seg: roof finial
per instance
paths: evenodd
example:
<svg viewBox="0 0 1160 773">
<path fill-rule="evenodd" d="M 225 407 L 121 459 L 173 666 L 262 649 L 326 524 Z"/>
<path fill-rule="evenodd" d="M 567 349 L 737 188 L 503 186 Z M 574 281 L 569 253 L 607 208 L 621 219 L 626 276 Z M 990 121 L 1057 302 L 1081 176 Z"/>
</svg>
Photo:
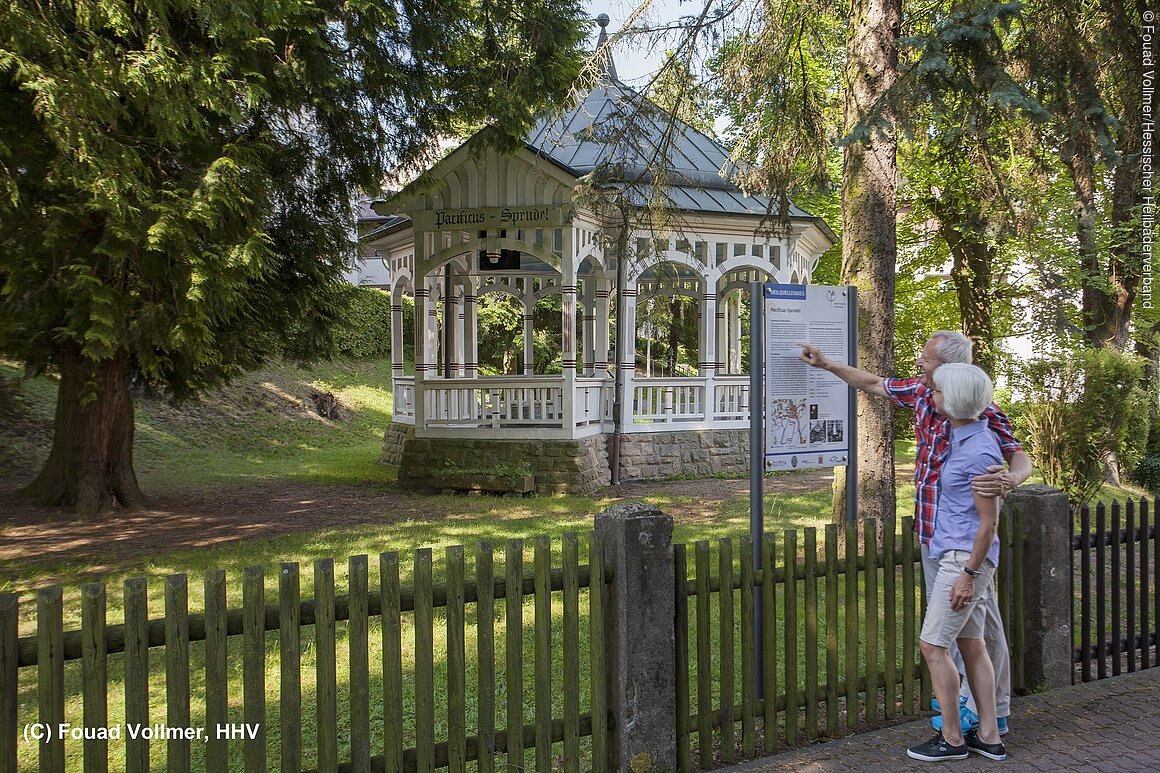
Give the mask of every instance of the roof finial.
<svg viewBox="0 0 1160 773">
<path fill-rule="evenodd" d="M 607 27 L 610 22 L 610 17 L 605 13 L 601 13 L 596 17 L 596 21 L 600 28 L 596 49 L 599 71 L 601 75 L 611 81 L 616 81 L 618 78 L 611 50 L 604 50 L 608 44 L 608 39 Z"/>
</svg>

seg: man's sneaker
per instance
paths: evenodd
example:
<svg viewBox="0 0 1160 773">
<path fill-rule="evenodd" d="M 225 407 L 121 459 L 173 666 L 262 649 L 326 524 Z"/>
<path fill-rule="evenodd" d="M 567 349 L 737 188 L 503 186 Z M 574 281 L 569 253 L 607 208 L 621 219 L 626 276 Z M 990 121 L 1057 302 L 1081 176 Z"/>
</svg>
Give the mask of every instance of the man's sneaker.
<svg viewBox="0 0 1160 773">
<path fill-rule="evenodd" d="M 999 717 L 997 720 L 998 730 L 1000 736 L 1004 736 L 1009 732 L 1008 721 L 1006 717 Z"/>
<path fill-rule="evenodd" d="M 910 758 L 927 761 L 937 761 L 966 759 L 969 755 L 967 743 L 957 746 L 952 746 L 946 742 L 940 731 L 930 740 L 922 744 L 907 748 L 907 754 Z"/>
<path fill-rule="evenodd" d="M 961 730 L 964 734 L 970 730 L 977 729 L 979 722 L 979 717 L 972 711 L 968 708 L 965 703 L 960 703 L 960 722 Z M 931 718 L 931 726 L 935 729 L 941 731 L 943 728 L 943 719 L 940 713 Z"/>
<path fill-rule="evenodd" d="M 1004 745 L 1001 742 L 992 744 L 985 743 L 978 736 L 977 731 L 972 731 L 965 734 L 965 746 L 971 751 L 996 761 L 1003 761 L 1007 757 Z"/>
</svg>

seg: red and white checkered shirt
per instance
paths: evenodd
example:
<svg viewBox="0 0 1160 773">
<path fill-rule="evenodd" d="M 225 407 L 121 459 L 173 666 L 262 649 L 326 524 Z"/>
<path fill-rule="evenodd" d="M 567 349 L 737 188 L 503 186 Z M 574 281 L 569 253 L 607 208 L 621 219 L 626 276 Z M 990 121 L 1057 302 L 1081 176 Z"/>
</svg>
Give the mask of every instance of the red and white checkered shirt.
<svg viewBox="0 0 1160 773">
<path fill-rule="evenodd" d="M 915 412 L 915 430 L 917 442 L 917 454 L 915 472 L 916 505 L 915 512 L 915 528 L 921 544 L 928 544 L 933 535 L 939 490 L 940 470 L 949 448 L 951 424 L 949 419 L 935 412 L 933 400 L 933 391 L 921 384 L 920 378 L 887 378 L 881 382 L 887 395 L 897 406 L 913 408 Z M 1023 450 L 1021 444 L 1015 439 L 1009 419 L 993 402 L 981 415 L 988 420 L 988 427 L 997 436 L 1003 456 L 1008 459 L 1013 453 Z"/>
</svg>

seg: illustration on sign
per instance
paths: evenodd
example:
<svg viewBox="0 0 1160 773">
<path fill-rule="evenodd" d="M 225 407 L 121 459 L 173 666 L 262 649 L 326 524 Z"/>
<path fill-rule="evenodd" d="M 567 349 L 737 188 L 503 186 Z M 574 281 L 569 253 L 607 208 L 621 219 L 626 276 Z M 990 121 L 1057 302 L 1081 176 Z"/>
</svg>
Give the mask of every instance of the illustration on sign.
<svg viewBox="0 0 1160 773">
<path fill-rule="evenodd" d="M 845 383 L 826 371 L 810 367 L 801 361 L 799 341 L 806 341 L 820 348 L 826 356 L 840 362 L 848 362 L 849 303 L 847 288 L 826 286 L 766 284 L 764 288 L 764 318 L 766 329 L 766 362 L 765 467 L 766 471 L 825 467 L 846 464 L 848 451 L 848 411 L 849 389 Z"/>
</svg>

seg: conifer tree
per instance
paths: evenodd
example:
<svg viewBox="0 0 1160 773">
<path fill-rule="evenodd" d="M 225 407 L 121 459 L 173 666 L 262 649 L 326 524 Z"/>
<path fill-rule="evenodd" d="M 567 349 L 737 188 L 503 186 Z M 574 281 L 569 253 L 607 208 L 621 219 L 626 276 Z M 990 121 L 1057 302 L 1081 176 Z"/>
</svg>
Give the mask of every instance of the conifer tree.
<svg viewBox="0 0 1160 773">
<path fill-rule="evenodd" d="M 193 396 L 282 351 L 306 358 L 326 351 L 345 304 L 341 273 L 352 246 L 352 203 L 358 191 L 377 192 L 388 169 L 424 158 L 448 132 L 491 121 L 495 141 L 512 148 L 529 126 L 534 108 L 564 95 L 580 66 L 581 12 L 577 2 L 468 0 L 366 3 L 338 0 L 237 3 L 225 0 L 188 3 L 165 0 L 13 0 L 0 8 L 0 349 L 23 362 L 30 373 L 53 371 L 61 378 L 50 459 L 26 491 L 42 503 L 73 506 L 84 514 L 145 502 L 133 469 L 133 383 L 179 398 Z M 281 340 L 290 327 L 302 332 L 291 342 Z"/>
</svg>

